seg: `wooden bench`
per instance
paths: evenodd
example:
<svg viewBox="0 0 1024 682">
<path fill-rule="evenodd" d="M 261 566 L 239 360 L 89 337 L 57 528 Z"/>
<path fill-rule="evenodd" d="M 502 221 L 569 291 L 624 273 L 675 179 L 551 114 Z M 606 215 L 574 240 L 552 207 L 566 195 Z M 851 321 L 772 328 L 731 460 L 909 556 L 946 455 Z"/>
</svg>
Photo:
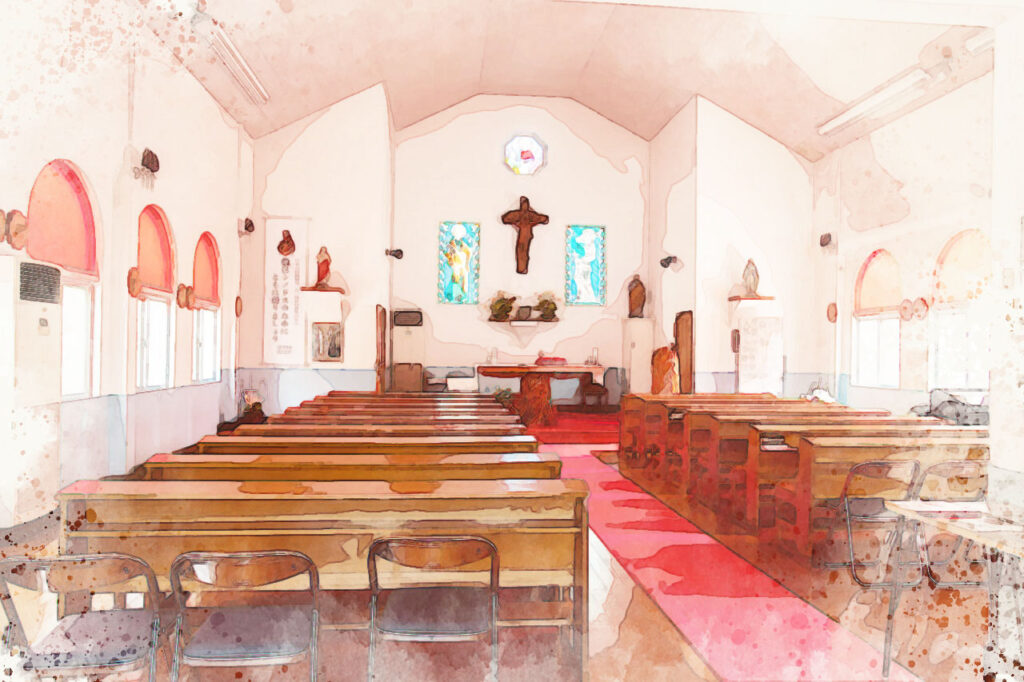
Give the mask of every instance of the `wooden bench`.
<svg viewBox="0 0 1024 682">
<path fill-rule="evenodd" d="M 986 439 L 965 437 L 808 436 L 800 439 L 796 454 L 795 469 L 792 476 L 779 476 L 774 492 L 775 538 L 794 547 L 798 556 L 810 558 L 816 522 L 829 517 L 822 505 L 827 500 L 839 498 L 847 474 L 852 466 L 860 462 L 890 459 L 919 461 L 923 467 L 949 460 L 974 459 L 988 460 L 989 450 Z"/>
<path fill-rule="evenodd" d="M 62 522 L 60 554 L 122 552 L 140 557 L 152 566 L 164 591 L 169 589 L 167 574 L 173 558 L 186 551 L 222 551 L 298 550 L 310 556 L 319 568 L 322 590 L 367 590 L 367 550 L 373 539 L 414 535 L 473 535 L 486 537 L 497 545 L 500 558 L 500 583 L 503 588 L 551 587 L 564 597 L 556 602 L 526 602 L 515 615 L 500 611 L 500 626 L 541 625 L 570 628 L 581 679 L 586 675 L 588 604 L 586 484 L 575 480 L 518 480 L 512 481 L 314 482 L 208 481 L 200 485 L 187 481 L 80 481 L 58 492 Z M 437 575 L 438 583 L 458 577 Z"/>
<path fill-rule="evenodd" d="M 662 448 L 667 439 L 668 405 L 690 406 L 696 404 L 724 404 L 771 401 L 776 399 L 769 394 L 672 394 L 668 395 L 654 394 L 628 394 L 620 400 L 619 465 L 623 474 L 645 488 L 652 483 L 646 476 L 648 460 L 653 456 L 653 447 L 660 443 Z"/>
<path fill-rule="evenodd" d="M 492 454 L 421 455 L 414 454 L 358 455 L 235 455 L 159 454 L 151 457 L 125 478 L 143 480 L 263 480 L 296 481 L 380 480 L 389 481 L 418 480 L 557 479 L 561 474 L 561 461 L 554 453 L 502 453 Z"/>
<path fill-rule="evenodd" d="M 825 421 L 820 418 L 808 418 L 784 420 L 762 419 L 756 422 L 742 421 L 740 417 L 719 417 L 719 421 L 733 421 L 737 427 L 746 427 L 747 457 L 737 471 L 743 482 L 738 495 L 732 500 L 719 499 L 719 508 L 752 531 L 759 531 L 766 524 L 759 519 L 760 498 L 762 491 L 769 495 L 779 479 L 796 477 L 797 447 L 801 438 L 811 436 L 952 437 L 983 439 L 987 437 L 987 428 L 953 426 L 932 418 L 904 417 L 874 418 L 867 417 L 855 418 L 838 415 Z M 723 505 L 732 509 L 722 510 Z"/>
<path fill-rule="evenodd" d="M 311 401 L 305 401 L 298 406 L 305 410 L 311 410 L 330 413 L 375 415 L 380 414 L 388 415 L 395 414 L 424 414 L 440 416 L 445 415 L 458 415 L 493 414 L 504 415 L 513 414 L 510 410 L 497 403 L 489 405 L 412 405 L 355 403 L 346 405 L 346 404 L 319 403 Z"/>
<path fill-rule="evenodd" d="M 457 424 L 339 424 L 335 423 L 301 424 L 274 424 L 250 424 L 238 426 L 233 433 L 237 436 L 251 436 L 322 437 L 327 436 L 350 437 L 390 437 L 394 438 L 455 435 L 460 436 L 493 436 L 520 435 L 525 433 L 525 426 L 510 424 L 479 424 L 475 423 Z"/>
<path fill-rule="evenodd" d="M 418 412 L 408 413 L 389 413 L 377 414 L 370 418 L 361 414 L 355 414 L 345 411 L 340 412 L 309 410 L 302 408 L 290 408 L 283 413 L 269 416 L 266 423 L 273 424 L 331 423 L 338 424 L 364 424 L 370 421 L 375 424 L 462 424 L 467 423 L 490 424 L 522 424 L 518 415 L 508 413 L 422 414 Z"/>
<path fill-rule="evenodd" d="M 492 453 L 517 452 L 536 452 L 539 444 L 532 435 L 507 436 L 381 437 L 372 438 L 342 437 L 318 437 L 207 436 L 181 453 L 194 452 L 205 454 L 395 454 L 401 453 L 422 454 Z"/>
</svg>

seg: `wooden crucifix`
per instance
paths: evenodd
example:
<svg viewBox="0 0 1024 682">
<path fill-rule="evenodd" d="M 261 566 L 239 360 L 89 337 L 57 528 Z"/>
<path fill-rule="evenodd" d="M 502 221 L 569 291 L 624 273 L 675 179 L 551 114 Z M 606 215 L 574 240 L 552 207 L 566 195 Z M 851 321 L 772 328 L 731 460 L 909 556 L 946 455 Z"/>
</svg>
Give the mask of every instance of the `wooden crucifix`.
<svg viewBox="0 0 1024 682">
<path fill-rule="evenodd" d="M 515 251 L 516 259 L 516 272 L 520 274 L 526 274 L 529 266 L 529 250 L 533 235 L 533 228 L 538 225 L 548 223 L 550 217 L 532 210 L 528 197 L 521 196 L 519 209 L 506 212 L 501 216 L 502 223 L 513 226 L 518 232 Z"/>
</svg>

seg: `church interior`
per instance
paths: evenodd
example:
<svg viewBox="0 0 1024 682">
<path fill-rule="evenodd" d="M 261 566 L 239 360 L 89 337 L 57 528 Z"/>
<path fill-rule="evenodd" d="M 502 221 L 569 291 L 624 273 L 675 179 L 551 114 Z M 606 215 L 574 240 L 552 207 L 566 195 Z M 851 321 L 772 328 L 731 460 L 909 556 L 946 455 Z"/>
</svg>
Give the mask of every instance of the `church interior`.
<svg viewBox="0 0 1024 682">
<path fill-rule="evenodd" d="M 0 97 L 0 605 L 0 678 L 16 680 L 639 680 L 643 681 L 1024 680 L 1024 141 L 1024 0 L 38 0 L 0 8 Z"/>
</svg>

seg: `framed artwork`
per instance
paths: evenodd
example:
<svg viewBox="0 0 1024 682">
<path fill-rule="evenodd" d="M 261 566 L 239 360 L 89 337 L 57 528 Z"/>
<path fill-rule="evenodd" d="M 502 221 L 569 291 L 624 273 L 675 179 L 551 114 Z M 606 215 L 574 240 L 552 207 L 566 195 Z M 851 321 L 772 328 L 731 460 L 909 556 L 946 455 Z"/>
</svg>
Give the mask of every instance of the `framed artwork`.
<svg viewBox="0 0 1024 682">
<path fill-rule="evenodd" d="M 316 362 L 341 362 L 343 358 L 343 329 L 341 323 L 331 322 L 313 322 L 312 327 L 312 360 Z"/>
<path fill-rule="evenodd" d="M 479 250 L 480 224 L 464 222 L 442 222 L 440 226 L 439 239 L 438 284 L 438 299 L 441 303 L 464 304 L 477 304 L 479 300 Z"/>
<path fill-rule="evenodd" d="M 600 226 L 570 225 L 566 231 L 566 304 L 571 305 L 604 305 L 606 301 L 606 257 L 605 228 Z"/>
</svg>

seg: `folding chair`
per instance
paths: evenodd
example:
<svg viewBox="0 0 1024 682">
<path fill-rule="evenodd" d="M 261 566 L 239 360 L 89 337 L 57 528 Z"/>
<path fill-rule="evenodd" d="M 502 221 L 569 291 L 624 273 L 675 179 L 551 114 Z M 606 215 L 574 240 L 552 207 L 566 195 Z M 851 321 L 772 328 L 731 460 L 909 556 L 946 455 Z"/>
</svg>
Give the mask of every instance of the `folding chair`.
<svg viewBox="0 0 1024 682">
<path fill-rule="evenodd" d="M 10 558 L 0 561 L 0 597 L 8 622 L 4 639 L 8 647 L 19 650 L 24 660 L 24 668 L 41 677 L 66 678 L 132 672 L 143 668 L 148 660 L 148 680 L 156 680 L 156 655 L 159 632 L 159 609 L 160 595 L 152 569 L 143 560 L 127 555 L 110 553 L 66 556 L 38 559 Z M 40 618 L 40 605 L 45 615 Z"/>
<path fill-rule="evenodd" d="M 318 600 L 318 571 L 310 558 L 298 552 L 284 551 L 235 553 L 192 552 L 180 555 L 171 565 L 170 580 L 179 609 L 173 637 L 173 662 L 172 680 L 177 681 L 181 666 L 206 667 L 283 665 L 308 658 L 311 681 L 317 678 Z"/>
<path fill-rule="evenodd" d="M 883 676 L 888 676 L 891 663 L 891 651 L 895 614 L 902 592 L 923 583 L 923 569 L 914 544 L 914 535 L 907 533 L 906 522 L 902 515 L 889 511 L 885 506 L 885 500 L 908 500 L 915 492 L 921 465 L 914 460 L 883 460 L 858 463 L 849 470 L 838 502 L 846 529 L 847 561 L 826 563 L 828 567 L 848 567 L 854 581 L 865 590 L 888 590 L 890 594 L 883 652 Z M 870 537 L 877 541 L 876 556 L 858 545 L 856 529 L 871 529 Z M 910 548 L 904 547 L 909 534 Z M 909 551 L 911 559 L 905 559 L 904 554 Z M 867 575 L 872 568 L 875 575 Z"/>
<path fill-rule="evenodd" d="M 368 680 L 374 680 L 376 641 L 380 638 L 403 641 L 430 642 L 475 641 L 490 635 L 491 651 L 490 674 L 495 682 L 498 678 L 497 604 L 499 581 L 499 561 L 496 546 L 484 537 L 415 537 L 378 539 L 370 545 L 368 556 L 368 570 L 371 593 Z M 390 571 L 381 571 L 379 560 L 391 564 Z M 488 575 L 483 580 L 479 574 L 486 570 Z"/>
</svg>

